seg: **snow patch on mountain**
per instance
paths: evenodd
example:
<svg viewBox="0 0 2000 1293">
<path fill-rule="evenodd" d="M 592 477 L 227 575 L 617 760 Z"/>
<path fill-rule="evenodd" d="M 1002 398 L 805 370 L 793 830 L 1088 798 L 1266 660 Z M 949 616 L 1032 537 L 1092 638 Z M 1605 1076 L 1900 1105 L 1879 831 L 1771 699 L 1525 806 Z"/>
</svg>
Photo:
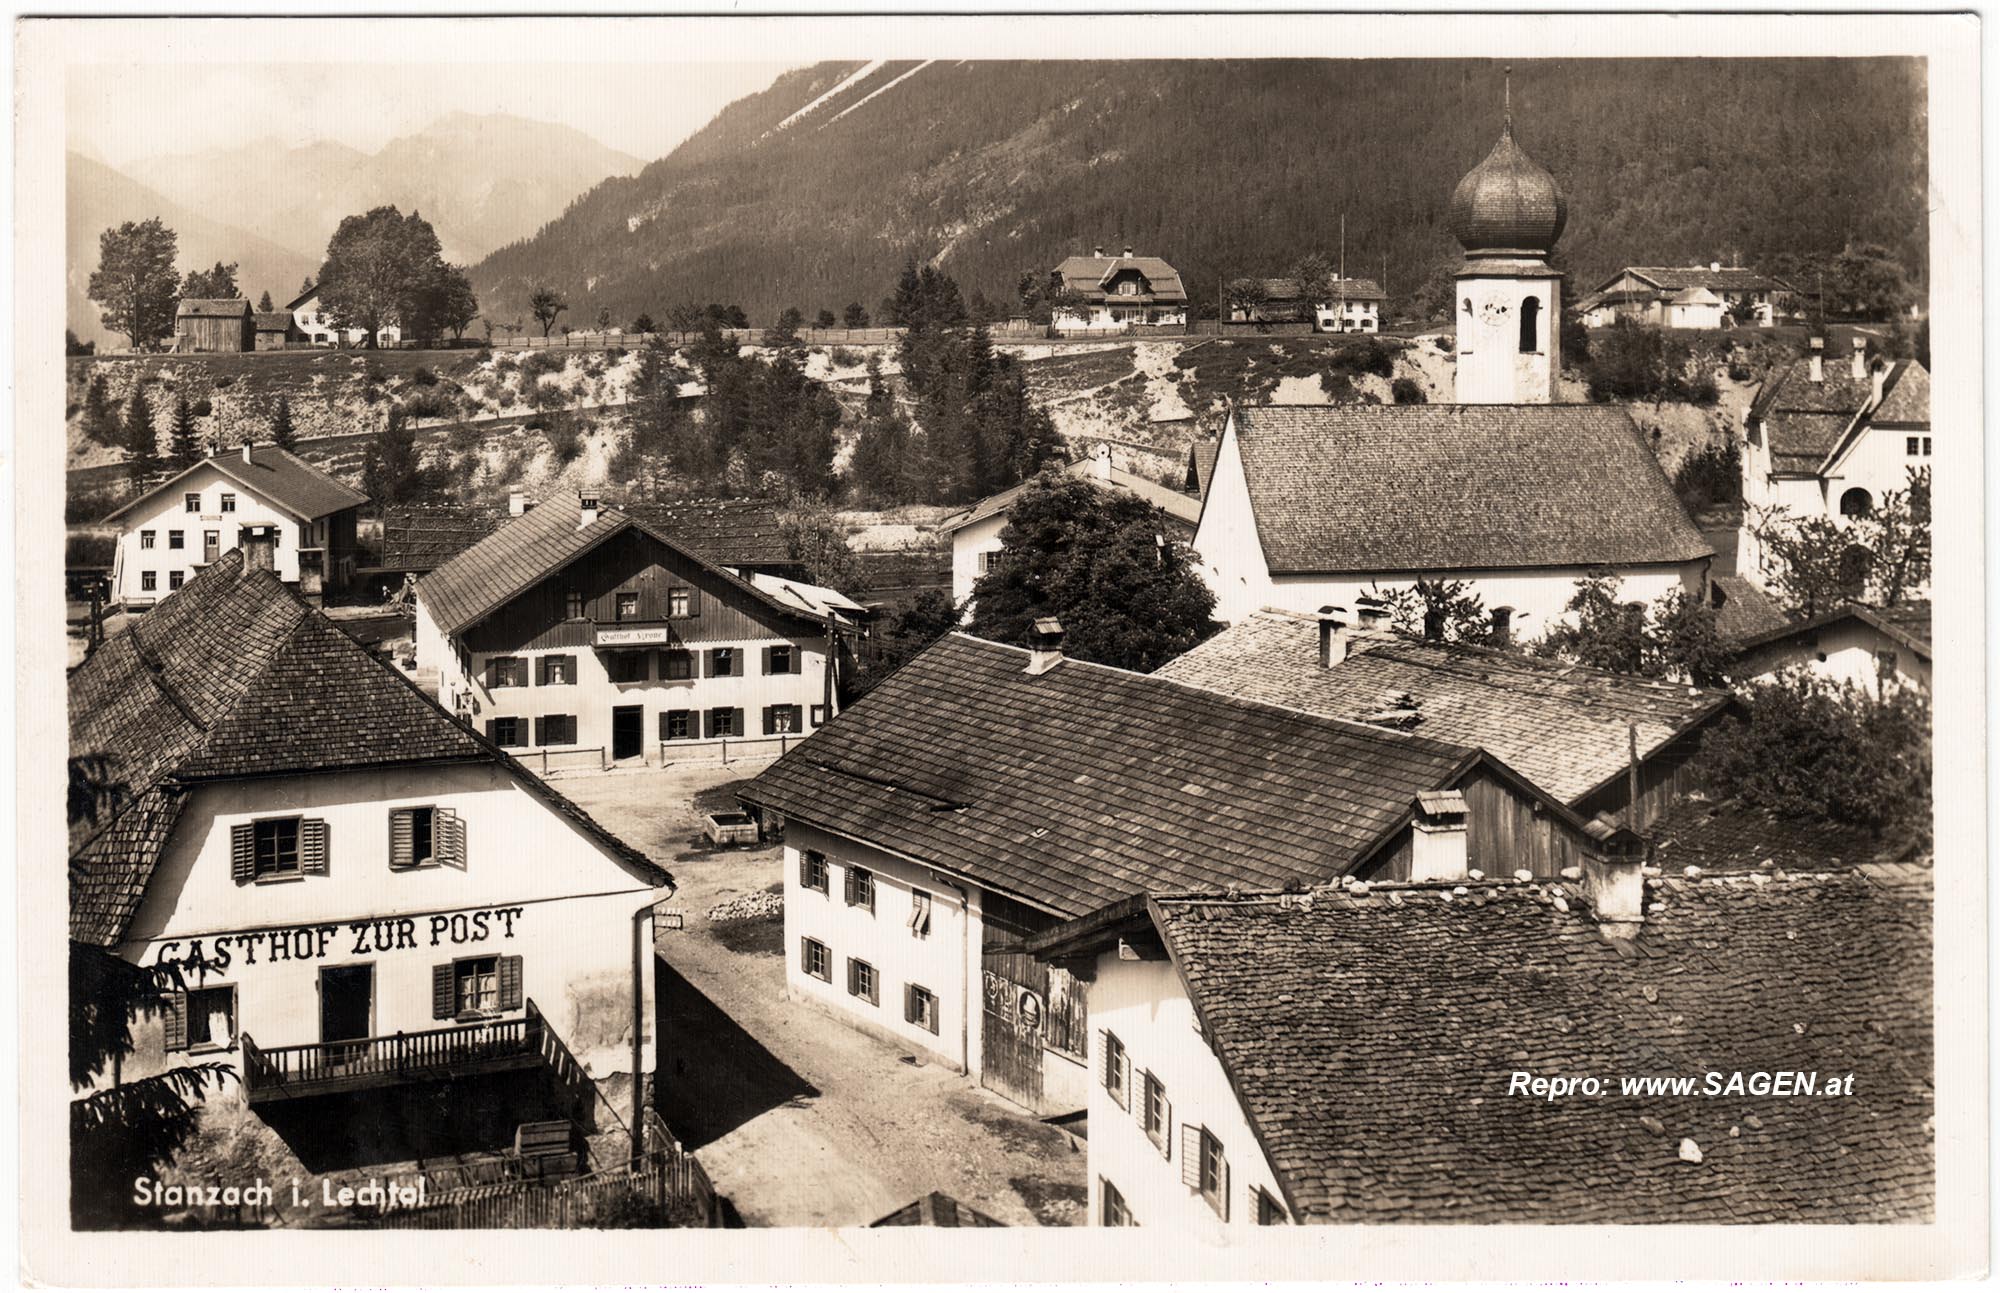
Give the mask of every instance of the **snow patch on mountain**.
<svg viewBox="0 0 2000 1293">
<path fill-rule="evenodd" d="M 934 64 L 935 60 L 927 60 L 896 77 L 831 118 L 827 124 L 830 125 L 889 90 L 902 83 L 924 69 Z"/>
<path fill-rule="evenodd" d="M 791 114 L 760 138 L 767 138 L 770 134 L 787 129 L 802 118 L 808 115 L 853 85 L 871 75 L 885 64 L 886 60 L 872 60 L 825 92 Z"/>
</svg>

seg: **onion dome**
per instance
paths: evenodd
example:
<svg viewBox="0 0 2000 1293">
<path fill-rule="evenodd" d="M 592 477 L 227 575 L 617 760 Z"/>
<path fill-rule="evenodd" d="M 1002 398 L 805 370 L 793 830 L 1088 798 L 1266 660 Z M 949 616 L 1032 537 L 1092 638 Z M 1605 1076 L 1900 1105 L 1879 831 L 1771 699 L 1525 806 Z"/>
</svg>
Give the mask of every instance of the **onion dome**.
<svg viewBox="0 0 2000 1293">
<path fill-rule="evenodd" d="M 1490 154 L 1459 182 L 1452 197 L 1449 215 L 1450 230 L 1468 253 L 1527 253 L 1545 255 L 1552 250 L 1566 223 L 1566 201 L 1552 175 L 1527 155 L 1514 140 L 1510 120 Z"/>
</svg>

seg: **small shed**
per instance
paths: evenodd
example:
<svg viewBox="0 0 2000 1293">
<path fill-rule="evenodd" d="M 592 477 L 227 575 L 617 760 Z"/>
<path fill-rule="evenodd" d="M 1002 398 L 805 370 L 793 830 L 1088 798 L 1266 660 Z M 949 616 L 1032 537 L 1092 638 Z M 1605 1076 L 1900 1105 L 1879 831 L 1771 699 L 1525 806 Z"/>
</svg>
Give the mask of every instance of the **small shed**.
<svg viewBox="0 0 2000 1293">
<path fill-rule="evenodd" d="M 250 349 L 254 343 L 251 303 L 247 299 L 183 298 L 179 303 L 176 314 L 176 351 L 183 353 L 239 353 Z"/>
<path fill-rule="evenodd" d="M 292 314 L 287 311 L 259 311 L 253 313 L 254 350 L 280 350 L 296 341 L 303 340 L 303 334 L 297 332 Z"/>
</svg>

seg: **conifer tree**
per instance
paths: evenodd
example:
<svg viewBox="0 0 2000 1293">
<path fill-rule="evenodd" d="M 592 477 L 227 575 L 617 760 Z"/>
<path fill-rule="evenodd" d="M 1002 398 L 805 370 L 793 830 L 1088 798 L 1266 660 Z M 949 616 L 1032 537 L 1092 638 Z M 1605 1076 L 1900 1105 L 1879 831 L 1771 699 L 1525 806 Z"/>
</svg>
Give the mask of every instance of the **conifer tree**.
<svg viewBox="0 0 2000 1293">
<path fill-rule="evenodd" d="M 177 395 L 169 443 L 169 466 L 177 471 L 193 466 L 202 456 L 196 441 L 195 419 L 184 388 Z"/>
<path fill-rule="evenodd" d="M 273 444 L 288 451 L 293 450 L 296 440 L 296 434 L 288 395 L 281 395 L 271 422 L 271 440 Z"/>
<path fill-rule="evenodd" d="M 159 469 L 156 433 L 154 429 L 152 411 L 142 386 L 136 389 L 128 403 L 124 428 L 125 445 L 130 455 L 129 466 L 135 482 L 144 480 Z"/>
</svg>

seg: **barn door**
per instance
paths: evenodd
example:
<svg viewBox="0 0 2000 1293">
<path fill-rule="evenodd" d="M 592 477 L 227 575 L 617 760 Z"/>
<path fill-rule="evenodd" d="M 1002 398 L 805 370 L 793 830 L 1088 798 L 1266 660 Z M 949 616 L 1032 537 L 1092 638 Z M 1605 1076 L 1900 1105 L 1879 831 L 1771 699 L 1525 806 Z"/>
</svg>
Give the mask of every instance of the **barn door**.
<svg viewBox="0 0 2000 1293">
<path fill-rule="evenodd" d="M 1039 1112 L 1043 1099 L 1043 1053 L 1042 1028 L 1046 1021 L 1045 996 L 1013 977 L 1007 967 L 996 968 L 995 962 L 1015 959 L 990 956 L 984 958 L 984 1007 L 981 1085 L 1032 1111 Z"/>
</svg>

